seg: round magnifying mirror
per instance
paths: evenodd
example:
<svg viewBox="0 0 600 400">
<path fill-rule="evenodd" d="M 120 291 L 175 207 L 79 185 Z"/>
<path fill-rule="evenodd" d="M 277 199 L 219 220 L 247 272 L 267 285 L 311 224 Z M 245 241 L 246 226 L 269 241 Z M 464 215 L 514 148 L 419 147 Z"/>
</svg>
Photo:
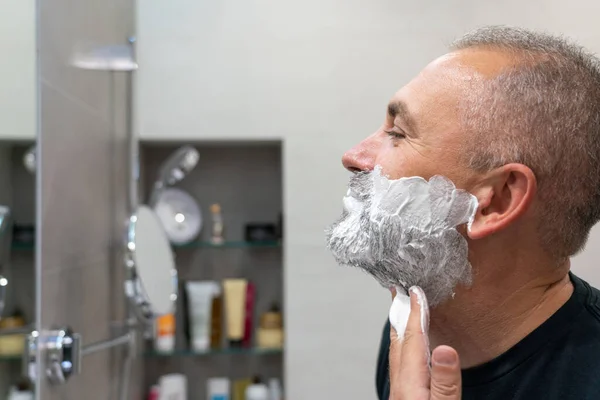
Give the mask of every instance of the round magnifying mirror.
<svg viewBox="0 0 600 400">
<path fill-rule="evenodd" d="M 149 308 L 150 310 L 142 310 L 145 315 L 150 311 L 154 315 L 161 315 L 173 312 L 174 306 L 177 296 L 177 276 L 172 249 L 162 224 L 153 210 L 146 206 L 140 206 L 130 221 L 128 245 L 131 263 L 130 268 L 132 269 L 135 291 L 142 291 L 137 293 L 136 304 L 140 305 L 139 296 L 143 297 L 144 306 Z"/>
</svg>

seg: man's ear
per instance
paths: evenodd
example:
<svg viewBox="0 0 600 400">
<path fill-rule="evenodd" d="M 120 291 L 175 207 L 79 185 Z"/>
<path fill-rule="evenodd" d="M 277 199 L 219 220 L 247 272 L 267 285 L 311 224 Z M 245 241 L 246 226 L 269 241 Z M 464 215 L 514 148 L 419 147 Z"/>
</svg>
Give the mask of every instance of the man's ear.
<svg viewBox="0 0 600 400">
<path fill-rule="evenodd" d="M 537 191 L 537 181 L 535 175 L 531 169 L 524 165 L 516 164 L 508 164 L 489 173 L 485 180 L 471 192 L 478 198 L 479 205 L 474 220 L 468 232 L 468 237 L 475 240 L 483 238 L 504 229 L 517 220 L 526 213 L 534 198 Z"/>
</svg>

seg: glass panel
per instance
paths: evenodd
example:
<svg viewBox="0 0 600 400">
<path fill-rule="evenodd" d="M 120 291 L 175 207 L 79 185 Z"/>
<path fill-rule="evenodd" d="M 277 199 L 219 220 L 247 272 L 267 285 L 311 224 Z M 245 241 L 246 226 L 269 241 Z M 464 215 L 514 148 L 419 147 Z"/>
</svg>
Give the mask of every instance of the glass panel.
<svg viewBox="0 0 600 400">
<path fill-rule="evenodd" d="M 204 352 L 196 352 L 189 350 L 177 350 L 171 353 L 162 353 L 154 351 L 150 351 L 144 354 L 147 357 L 191 357 L 204 356 L 227 355 L 283 355 L 283 349 L 271 349 L 249 348 L 227 348 L 225 349 L 214 349 Z"/>
<path fill-rule="evenodd" d="M 175 248 L 179 248 L 183 249 L 190 248 L 278 248 L 282 246 L 282 243 L 275 241 L 253 242 L 237 241 L 225 242 L 221 244 L 215 244 L 210 242 L 200 241 L 199 241 L 181 245 L 174 245 Z"/>
<path fill-rule="evenodd" d="M 36 174 L 35 139 L 37 135 L 37 106 L 35 0 L 5 0 L 0 3 L 0 52 L 2 59 L 0 66 L 0 398 L 5 398 L 11 390 L 20 393 L 33 391 L 33 384 L 23 377 L 22 359 L 26 335 L 31 332 L 35 323 L 35 214 L 35 192 Z"/>
</svg>

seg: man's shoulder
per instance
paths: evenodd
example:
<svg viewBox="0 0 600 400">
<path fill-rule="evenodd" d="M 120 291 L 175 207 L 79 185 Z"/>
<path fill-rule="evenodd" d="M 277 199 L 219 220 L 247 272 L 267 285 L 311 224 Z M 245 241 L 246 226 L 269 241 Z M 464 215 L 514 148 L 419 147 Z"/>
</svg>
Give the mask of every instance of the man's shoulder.
<svg viewBox="0 0 600 400">
<path fill-rule="evenodd" d="M 592 286 L 582 279 L 572 274 L 570 275 L 575 288 L 573 296 L 577 297 L 575 300 L 580 304 L 579 309 L 573 308 L 574 314 L 568 319 L 564 319 L 563 322 L 571 327 L 567 329 L 567 335 L 559 340 L 555 348 L 556 353 L 552 357 L 558 359 L 562 358 L 565 363 L 572 363 L 570 367 L 574 367 L 578 375 L 586 375 L 583 371 L 576 368 L 580 363 L 582 368 L 586 365 L 592 367 L 594 379 L 596 378 L 600 367 L 600 291 Z"/>
<path fill-rule="evenodd" d="M 600 290 L 594 287 L 584 280 L 571 273 L 570 276 L 574 286 L 574 296 L 578 297 L 580 302 L 584 305 L 585 314 L 578 318 L 577 325 L 583 325 L 584 322 L 588 322 L 590 326 L 599 330 L 600 330 Z M 600 346 L 600 337 L 598 337 L 598 343 Z"/>
</svg>

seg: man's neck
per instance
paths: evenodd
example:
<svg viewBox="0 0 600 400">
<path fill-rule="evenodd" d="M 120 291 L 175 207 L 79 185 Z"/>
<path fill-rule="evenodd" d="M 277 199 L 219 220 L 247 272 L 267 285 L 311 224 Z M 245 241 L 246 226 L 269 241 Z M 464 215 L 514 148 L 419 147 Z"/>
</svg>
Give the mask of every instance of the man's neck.
<svg viewBox="0 0 600 400">
<path fill-rule="evenodd" d="M 570 297 L 574 289 L 568 274 L 569 268 L 568 262 L 564 267 L 557 267 L 545 276 L 523 276 L 513 264 L 513 271 L 506 271 L 500 276 L 487 276 L 483 273 L 475 277 L 473 286 L 468 289 L 457 290 L 456 297 L 431 312 L 430 335 L 431 349 L 442 344 L 452 346 L 459 352 L 462 369 L 482 364 L 504 353 L 533 331 L 558 310 Z M 494 268 L 497 272 L 503 270 Z"/>
</svg>

